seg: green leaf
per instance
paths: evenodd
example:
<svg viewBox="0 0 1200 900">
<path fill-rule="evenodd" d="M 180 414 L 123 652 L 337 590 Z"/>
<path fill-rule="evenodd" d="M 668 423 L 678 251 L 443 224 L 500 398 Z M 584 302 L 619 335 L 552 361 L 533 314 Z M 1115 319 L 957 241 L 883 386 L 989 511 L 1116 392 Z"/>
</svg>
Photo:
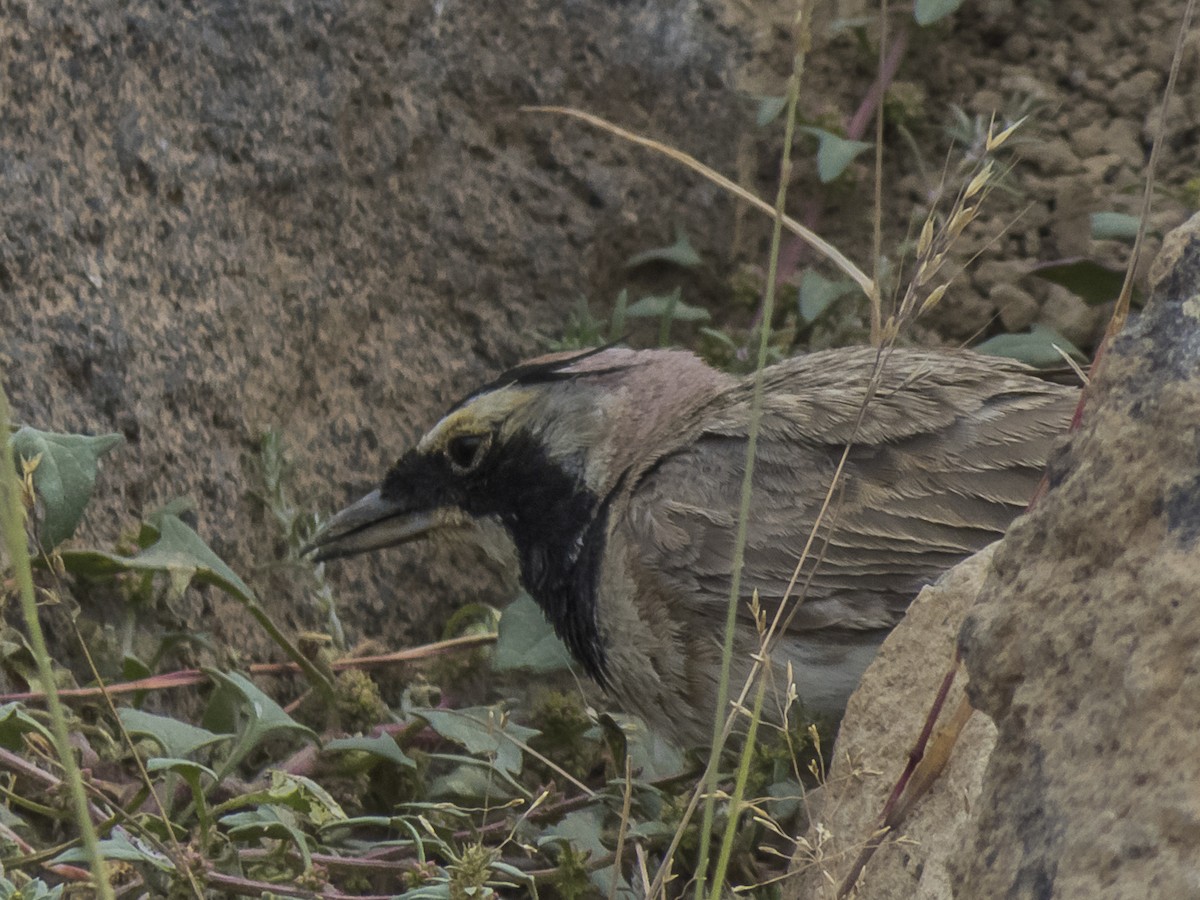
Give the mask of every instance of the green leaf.
<svg viewBox="0 0 1200 900">
<path fill-rule="evenodd" d="M 99 842 L 100 855 L 106 860 L 145 863 L 164 872 L 174 872 L 174 866 L 170 859 L 135 837 L 130 836 L 122 827 L 118 826 L 113 829 L 110 838 Z M 72 847 L 53 859 L 54 863 L 72 863 L 87 862 L 89 858 L 86 850 L 82 847 Z"/>
<path fill-rule="evenodd" d="M 541 847 L 554 842 L 568 842 L 579 851 L 590 854 L 594 858 L 600 858 L 606 854 L 607 850 L 601 838 L 603 830 L 602 822 L 597 810 L 585 808 L 568 813 L 557 823 L 546 828 L 537 839 L 537 846 Z"/>
<path fill-rule="evenodd" d="M 271 784 L 267 792 L 267 803 L 281 803 L 305 816 L 307 820 L 318 827 L 345 821 L 347 817 L 343 809 L 330 793 L 310 778 L 280 770 L 271 770 L 270 775 Z"/>
<path fill-rule="evenodd" d="M 973 348 L 979 352 L 1016 359 L 1029 365 L 1040 368 L 1053 368 L 1063 365 L 1063 357 L 1055 348 L 1056 346 L 1072 357 L 1081 361 L 1086 360 L 1085 355 L 1069 341 L 1053 329 L 1040 325 L 1034 325 L 1029 333 L 1021 334 L 1005 334 L 994 336 Z"/>
<path fill-rule="evenodd" d="M 1079 297 L 1088 305 L 1095 306 L 1111 302 L 1117 299 L 1124 281 L 1124 272 L 1087 258 L 1077 257 L 1040 264 L 1031 269 L 1030 274 L 1066 288 Z M 1140 294 L 1135 290 L 1134 302 L 1140 302 Z"/>
<path fill-rule="evenodd" d="M 1090 216 L 1092 237 L 1097 240 L 1113 240 L 1134 241 L 1140 227 L 1140 217 L 1132 215 L 1112 212 L 1097 212 Z"/>
<path fill-rule="evenodd" d="M 610 746 L 616 743 L 615 754 L 621 756 L 628 754 L 633 769 L 645 781 L 655 781 L 679 775 L 687 768 L 686 759 L 678 747 L 646 725 L 641 719 L 635 716 L 610 713 L 600 715 L 600 726 L 606 731 Z M 623 770 L 624 760 L 620 757 L 618 768 Z"/>
<path fill-rule="evenodd" d="M 452 896 L 450 885 L 446 883 L 438 883 L 423 886 L 406 891 L 398 896 L 398 900 L 451 900 Z"/>
<path fill-rule="evenodd" d="M 218 685 L 205 712 L 205 723 L 213 732 L 238 733 L 237 756 L 242 757 L 268 737 L 280 733 L 295 734 L 314 742 L 318 738 L 312 730 L 296 722 L 271 698 L 245 677 L 237 673 L 226 673 L 206 668 L 205 673 Z"/>
<path fill-rule="evenodd" d="M 788 98 L 785 94 L 781 96 L 765 96 L 760 98 L 755 124 L 759 127 L 764 127 L 774 121 L 787 108 Z"/>
<path fill-rule="evenodd" d="M 92 494 L 97 476 L 99 458 L 124 441 L 120 433 L 94 436 L 48 433 L 24 426 L 11 436 L 12 451 L 19 459 L 30 461 L 40 457 L 32 476 L 34 488 L 44 504 L 44 516 L 41 523 L 39 537 L 44 549 L 50 550 L 73 534 Z"/>
<path fill-rule="evenodd" d="M 669 315 L 673 320 L 684 321 L 706 321 L 711 317 L 708 311 L 700 307 L 690 305 L 679 299 L 679 291 L 670 294 L 646 296 L 629 305 L 625 312 L 626 318 L 655 318 Z"/>
<path fill-rule="evenodd" d="M 669 246 L 651 249 L 637 254 L 630 258 L 625 264 L 625 268 L 634 268 L 652 262 L 663 262 L 686 268 L 693 268 L 699 266 L 702 260 L 691 244 L 685 231 L 681 228 L 676 230 L 676 238 L 674 243 Z"/>
<path fill-rule="evenodd" d="M 222 817 L 221 822 L 228 830 L 231 839 L 253 842 L 265 839 L 290 841 L 301 855 L 303 860 L 305 871 L 311 871 L 312 862 L 307 838 L 299 827 L 292 811 L 286 808 L 268 805 L 261 805 L 255 810 L 232 814 Z"/>
<path fill-rule="evenodd" d="M 806 270 L 802 276 L 798 293 L 799 314 L 806 323 L 813 323 L 838 299 L 856 290 L 856 286 L 853 282 L 845 280 L 833 281 L 825 278 L 814 270 Z"/>
<path fill-rule="evenodd" d="M 796 781 L 788 779 L 770 784 L 767 789 L 767 807 L 774 821 L 785 821 L 797 815 L 801 810 L 801 800 L 805 794 L 805 788 Z"/>
<path fill-rule="evenodd" d="M 627 836 L 653 841 L 657 841 L 672 837 L 675 831 L 674 827 L 664 822 L 654 820 L 632 823 L 627 832 Z"/>
<path fill-rule="evenodd" d="M 153 673 L 152 669 L 144 662 L 135 656 L 129 654 L 125 654 L 122 660 L 122 679 L 126 681 L 132 681 L 150 677 Z"/>
<path fill-rule="evenodd" d="M 441 736 L 464 746 L 470 753 L 492 757 L 498 767 L 511 774 L 520 773 L 523 763 L 522 748 L 509 737 L 524 743 L 541 732 L 516 724 L 497 707 L 476 707 L 459 710 L 436 709 L 413 709 L 410 713 L 426 721 L 430 727 Z"/>
<path fill-rule="evenodd" d="M 537 840 L 537 845 L 541 847 L 551 843 L 564 843 L 570 845 L 577 852 L 594 860 L 602 858 L 608 851 L 602 839 L 603 823 L 598 811 L 593 809 L 571 811 L 557 823 L 544 830 Z M 613 878 L 617 879 L 616 892 L 618 896 L 633 896 L 628 884 L 613 865 L 589 872 L 589 878 L 604 896 L 609 896 L 612 890 Z"/>
<path fill-rule="evenodd" d="M 359 736 L 335 739 L 325 742 L 322 752 L 361 752 L 385 759 L 403 767 L 416 768 L 416 763 L 402 751 L 393 737 L 386 734 L 372 736 Z"/>
<path fill-rule="evenodd" d="M 547 673 L 571 668 L 571 657 L 538 606 L 527 593 L 522 593 L 504 609 L 499 622 L 497 641 L 492 659 L 492 668 L 497 671 L 523 670 L 538 673 Z"/>
<path fill-rule="evenodd" d="M 215 782 L 218 774 L 209 767 L 191 760 L 180 758 L 154 757 L 146 761 L 147 772 L 154 773 L 162 771 L 171 771 L 180 774 L 190 783 L 198 784 L 201 775 L 206 775 Z"/>
<path fill-rule="evenodd" d="M 720 330 L 707 327 L 701 327 L 698 332 L 703 336 L 711 340 L 725 350 L 730 351 L 735 351 L 740 349 L 740 345 L 728 334 Z"/>
<path fill-rule="evenodd" d="M 961 6 L 963 0 L 916 0 L 914 8 L 914 19 L 922 27 L 929 25 L 954 12 Z"/>
<path fill-rule="evenodd" d="M 822 183 L 828 183 L 839 177 L 856 157 L 864 151 L 871 148 L 873 144 L 844 138 L 825 130 L 809 126 L 801 126 L 799 130 L 816 137 L 819 142 L 817 156 L 818 175 Z"/>
<path fill-rule="evenodd" d="M 0 707 L 0 745 L 11 750 L 20 750 L 24 748 L 23 736 L 32 733 L 39 735 L 52 745 L 54 741 L 49 730 L 27 712 L 22 703 L 11 702 Z"/>
<path fill-rule="evenodd" d="M 118 715 L 125 729 L 131 733 L 148 736 L 158 743 L 167 757 L 185 758 L 201 748 L 220 741 L 233 739 L 234 734 L 219 734 L 175 719 L 130 708 L 120 708 Z"/>
<path fill-rule="evenodd" d="M 0 876 L 0 900 L 61 900 L 64 888 L 64 884 L 51 888 L 38 878 L 24 884 L 19 888 L 7 879 Z"/>
<path fill-rule="evenodd" d="M 458 758 L 465 761 L 448 772 L 431 780 L 426 787 L 428 796 L 436 799 L 475 804 L 486 800 L 491 802 L 516 796 L 519 792 L 508 778 L 498 777 L 506 774 L 490 764 L 467 758 Z M 432 755 L 430 759 L 447 759 L 440 755 Z"/>
<path fill-rule="evenodd" d="M 110 576 L 125 571 L 161 572 L 169 576 L 176 587 L 193 579 L 216 586 L 228 594 L 250 605 L 256 604 L 253 592 L 208 546 L 196 532 L 176 516 L 164 512 L 158 521 L 159 539 L 133 557 L 97 551 L 63 551 L 61 555 L 66 569 L 74 574 L 95 578 Z"/>
</svg>

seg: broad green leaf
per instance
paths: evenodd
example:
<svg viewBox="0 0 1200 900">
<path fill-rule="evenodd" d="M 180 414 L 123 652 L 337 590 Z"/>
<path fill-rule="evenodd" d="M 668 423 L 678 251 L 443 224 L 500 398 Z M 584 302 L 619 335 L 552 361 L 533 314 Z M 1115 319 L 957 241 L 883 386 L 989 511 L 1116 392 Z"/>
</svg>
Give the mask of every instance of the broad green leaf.
<svg viewBox="0 0 1200 900">
<path fill-rule="evenodd" d="M 523 762 L 522 749 L 510 737 L 524 743 L 541 732 L 519 725 L 507 718 L 498 707 L 477 707 L 459 710 L 437 709 L 413 709 L 410 713 L 421 718 L 438 734 L 465 747 L 471 753 L 492 757 L 498 767 L 511 774 L 520 773 Z"/>
<path fill-rule="evenodd" d="M 802 276 L 798 293 L 798 304 L 800 317 L 807 323 L 815 322 L 836 300 L 856 290 L 856 285 L 848 280 L 832 281 L 812 270 L 806 270 Z"/>
<path fill-rule="evenodd" d="M 201 748 L 220 741 L 233 739 L 234 734 L 218 734 L 176 719 L 129 708 L 120 708 L 118 715 L 125 729 L 131 733 L 148 736 L 158 743 L 167 757 L 184 758 Z"/>
<path fill-rule="evenodd" d="M 429 797 L 474 805 L 487 800 L 493 802 L 517 796 L 518 792 L 512 782 L 498 776 L 506 774 L 489 764 L 482 764 L 477 760 L 470 760 L 446 773 L 430 780 L 426 787 Z"/>
<path fill-rule="evenodd" d="M 764 127 L 774 121 L 787 107 L 788 98 L 785 94 L 781 96 L 765 96 L 760 98 L 755 124 L 759 127 Z"/>
<path fill-rule="evenodd" d="M 961 5 L 964 0 L 916 0 L 914 7 L 914 17 L 919 26 L 927 26 L 956 11 Z"/>
<path fill-rule="evenodd" d="M 242 756 L 270 736 L 280 733 L 296 734 L 306 739 L 316 741 L 318 737 L 312 730 L 296 722 L 271 698 L 245 677 L 237 673 L 226 673 L 206 668 L 205 673 L 218 685 L 205 712 L 204 722 L 213 732 L 238 733 L 238 754 Z"/>
<path fill-rule="evenodd" d="M 29 714 L 20 702 L 11 702 L 0 707 L 0 745 L 10 750 L 19 750 L 23 748 L 23 735 L 31 733 L 37 734 L 52 744 L 53 740 L 50 730 Z"/>
<path fill-rule="evenodd" d="M 814 136 L 818 139 L 817 165 L 819 177 L 822 183 L 828 183 L 839 177 L 856 157 L 864 151 L 871 148 L 873 144 L 844 138 L 823 129 L 803 125 L 799 130 Z"/>
<path fill-rule="evenodd" d="M 635 716 L 610 713 L 600 715 L 600 724 L 610 738 L 610 746 L 614 743 L 611 739 L 615 738 L 618 745 L 613 752 L 619 755 L 622 751 L 629 756 L 633 770 L 645 781 L 655 781 L 681 774 L 687 767 L 686 759 L 678 747 L 646 725 L 641 719 Z M 624 760 L 618 759 L 618 769 L 623 768 Z"/>
<path fill-rule="evenodd" d="M 200 775 L 206 775 L 215 782 L 218 775 L 209 767 L 191 760 L 179 758 L 155 757 L 146 761 L 146 768 L 148 772 L 173 771 L 183 776 L 191 783 L 198 784 Z"/>
<path fill-rule="evenodd" d="M 177 586 L 193 579 L 213 585 L 250 606 L 256 604 L 253 592 L 205 543 L 196 532 L 176 516 L 164 512 L 158 523 L 159 539 L 133 557 L 97 551 L 65 551 L 61 554 L 65 567 L 73 573 L 95 578 L 109 576 L 125 571 L 165 572 Z"/>
<path fill-rule="evenodd" d="M 359 736 L 335 739 L 326 742 L 322 748 L 323 752 L 360 752 L 379 757 L 404 767 L 415 768 L 417 764 L 402 751 L 394 738 L 385 733 L 373 736 Z"/>
<path fill-rule="evenodd" d="M 597 809 L 584 809 L 570 812 L 558 822 L 544 830 L 537 840 L 538 847 L 553 843 L 566 843 L 572 846 L 576 852 L 586 855 L 594 860 L 601 859 L 609 852 L 602 839 L 603 823 Z M 605 897 L 613 894 L 613 878 L 617 879 L 615 894 L 622 897 L 634 897 L 628 884 L 612 865 L 589 872 L 590 879 Z"/>
<path fill-rule="evenodd" d="M 798 814 L 801 810 L 801 802 L 806 790 L 796 781 L 788 779 L 770 784 L 767 789 L 767 807 L 774 821 L 784 821 Z"/>
<path fill-rule="evenodd" d="M 537 839 L 537 846 L 541 847 L 554 842 L 568 842 L 581 852 L 588 853 L 594 858 L 600 858 L 608 852 L 602 840 L 603 824 L 598 810 L 585 808 L 568 813 L 558 822 L 547 827 Z"/>
<path fill-rule="evenodd" d="M 144 662 L 135 656 L 129 654 L 125 654 L 122 660 L 122 679 L 126 681 L 134 681 L 149 677 L 153 674 L 152 669 Z"/>
<path fill-rule="evenodd" d="M 147 773 L 169 772 L 186 783 L 192 793 L 193 803 L 203 805 L 205 801 L 206 789 L 204 783 L 207 778 L 209 787 L 216 785 L 222 778 L 210 767 L 188 759 L 161 757 L 154 757 L 145 762 Z M 172 779 L 168 779 L 166 791 L 168 810 L 171 806 L 177 785 Z M 179 827 L 179 823 L 166 820 L 159 823 L 169 829 Z M 201 819 L 206 829 L 209 819 L 206 809 L 202 809 Z"/>
<path fill-rule="evenodd" d="M 685 268 L 693 268 L 699 266 L 702 260 L 691 244 L 685 231 L 677 229 L 675 242 L 669 246 L 651 249 L 637 254 L 630 258 L 625 264 L 626 268 L 634 268 L 652 262 L 661 262 L 673 264 Z"/>
<path fill-rule="evenodd" d="M 628 836 L 656 841 L 673 836 L 676 828 L 664 822 L 655 820 L 647 820 L 631 824 L 627 832 Z"/>
<path fill-rule="evenodd" d="M 48 433 L 24 426 L 11 436 L 12 450 L 16 456 L 25 461 L 39 460 L 32 476 L 34 488 L 44 504 L 44 517 L 41 523 L 39 538 L 45 550 L 49 550 L 73 535 L 94 489 L 99 458 L 124 441 L 120 433 L 94 436 Z"/>
<path fill-rule="evenodd" d="M 679 299 L 679 291 L 666 295 L 652 295 L 641 298 L 628 306 L 625 312 L 626 318 L 655 318 L 670 315 L 672 320 L 683 321 L 706 321 L 711 317 L 708 311 L 700 307 L 690 305 Z"/>
<path fill-rule="evenodd" d="M 161 532 L 162 522 L 165 517 L 182 518 L 186 513 L 194 512 L 198 509 L 197 505 L 191 497 L 184 496 L 175 498 L 145 514 L 143 526 L 151 531 L 155 541 Z M 149 545 L 153 540 L 141 545 L 144 547 Z"/>
<path fill-rule="evenodd" d="M 164 872 L 174 871 L 174 866 L 170 859 L 139 839 L 130 835 L 119 825 L 112 830 L 110 838 L 99 842 L 99 847 L 102 857 L 107 860 L 146 863 Z M 53 863 L 79 863 L 88 861 L 87 851 L 82 847 L 72 847 L 53 859 Z"/>
<path fill-rule="evenodd" d="M 182 571 L 191 570 L 196 578 L 204 582 L 213 584 L 222 590 L 248 603 L 255 602 L 253 592 L 208 546 L 195 531 L 174 515 L 163 515 L 159 522 L 160 540 L 135 557 L 138 567 L 168 571 L 175 569 Z"/>
<path fill-rule="evenodd" d="M 1077 257 L 1053 261 L 1037 265 L 1030 270 L 1030 274 L 1066 288 L 1090 305 L 1095 306 L 1111 302 L 1117 299 L 1124 281 L 1124 272 L 1084 257 Z M 1140 302 L 1140 294 L 1135 290 L 1134 302 Z"/>
<path fill-rule="evenodd" d="M 504 609 L 499 624 L 497 641 L 492 659 L 492 668 L 498 671 L 527 670 L 537 674 L 568 669 L 571 665 L 570 654 L 554 632 L 541 610 L 529 595 L 524 592 Z"/>
<path fill-rule="evenodd" d="M 271 770 L 270 775 L 270 786 L 267 792 L 267 802 L 282 804 L 304 815 L 307 820 L 319 827 L 347 820 L 346 813 L 330 793 L 310 778 L 280 770 Z"/>
<path fill-rule="evenodd" d="M 0 656 L 5 668 L 19 676 L 27 685 L 30 691 L 45 691 L 48 687 L 43 681 L 40 670 L 31 647 L 23 634 L 15 629 L 0 622 Z M 54 685 L 60 689 L 78 687 L 72 674 L 55 659 L 51 660 Z"/>
<path fill-rule="evenodd" d="M 1140 226 L 1140 217 L 1132 215 L 1112 212 L 1097 212 L 1090 216 L 1092 238 L 1099 240 L 1116 240 L 1131 241 L 1135 239 Z"/>
<path fill-rule="evenodd" d="M 1035 325 L 1028 334 L 1006 334 L 998 335 L 983 342 L 974 348 L 978 352 L 1016 359 L 1029 365 L 1040 368 L 1052 368 L 1062 366 L 1064 362 L 1062 355 L 1054 348 L 1057 347 L 1075 359 L 1082 361 L 1086 359 L 1085 355 L 1069 341 L 1053 329 L 1040 325 Z"/>
<path fill-rule="evenodd" d="M 246 841 L 257 841 L 265 838 L 279 840 L 290 841 L 301 855 L 303 859 L 305 871 L 311 871 L 312 862 L 307 838 L 299 827 L 294 814 L 290 809 L 272 805 L 261 805 L 255 810 L 231 814 L 221 818 L 221 822 L 228 830 L 231 839 Z"/>
</svg>

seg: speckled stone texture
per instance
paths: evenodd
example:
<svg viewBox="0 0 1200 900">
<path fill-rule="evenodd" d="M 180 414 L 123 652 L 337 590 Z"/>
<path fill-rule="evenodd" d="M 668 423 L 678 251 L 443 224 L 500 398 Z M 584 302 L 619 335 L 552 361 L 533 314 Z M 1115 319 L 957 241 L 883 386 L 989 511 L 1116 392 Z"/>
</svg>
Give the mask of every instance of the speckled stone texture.
<svg viewBox="0 0 1200 900">
<path fill-rule="evenodd" d="M 1117 340 L 1089 399 L 1083 424 L 1068 451 L 1051 466 L 1052 488 L 1033 513 L 1019 520 L 995 553 L 993 570 L 961 636 L 973 704 L 995 720 L 999 732 L 978 803 L 980 811 L 952 865 L 959 898 L 1187 898 L 1200 896 L 1200 777 L 1196 764 L 1200 738 L 1200 560 L 1200 215 L 1169 236 L 1154 271 L 1154 295 L 1145 313 Z"/>
<path fill-rule="evenodd" d="M 582 125 L 518 111 L 525 104 L 573 104 L 676 142 L 729 171 L 737 148 L 725 138 L 753 118 L 730 82 L 746 51 L 710 3 L 562 3 L 534 0 L 503 4 L 307 0 L 191 3 L 0 0 L 0 367 L 19 420 L 50 431 L 122 432 L 128 443 L 108 458 L 79 542 L 107 548 L 144 512 L 179 495 L 195 499 L 198 532 L 254 587 L 283 626 L 320 626 L 302 579 L 279 564 L 280 533 L 258 499 L 257 436 L 278 428 L 297 466 L 292 493 L 304 507 L 330 512 L 371 488 L 393 459 L 462 393 L 543 346 L 538 335 L 560 335 L 582 296 L 612 300 L 625 257 L 668 242 L 681 215 L 701 252 L 732 218 L 732 201 L 692 174 Z M 351 640 L 366 634 L 397 644 L 434 637 L 455 603 L 510 595 L 472 554 L 448 561 L 408 548 L 330 569 Z M 269 657 L 275 649 L 237 605 L 210 590 L 191 594 L 180 610 L 191 626 L 247 659 Z M 120 609 L 83 612 L 111 622 Z"/>
<path fill-rule="evenodd" d="M 931 703 L 953 661 L 957 635 L 965 614 L 976 599 L 990 567 L 994 544 L 961 563 L 916 598 L 904 619 L 888 637 L 851 700 L 841 725 L 824 787 L 809 796 L 810 827 L 792 865 L 796 874 L 784 888 L 788 900 L 832 900 L 867 840 L 921 730 Z M 958 738 L 951 761 L 925 799 L 913 811 L 896 837 L 880 845 L 859 882 L 859 897 L 880 900 L 946 900 L 952 896 L 952 878 L 946 866 L 976 810 L 983 774 L 997 731 L 986 715 L 974 714 Z M 960 674 L 944 708 L 948 716 L 962 698 L 964 677 Z"/>
</svg>

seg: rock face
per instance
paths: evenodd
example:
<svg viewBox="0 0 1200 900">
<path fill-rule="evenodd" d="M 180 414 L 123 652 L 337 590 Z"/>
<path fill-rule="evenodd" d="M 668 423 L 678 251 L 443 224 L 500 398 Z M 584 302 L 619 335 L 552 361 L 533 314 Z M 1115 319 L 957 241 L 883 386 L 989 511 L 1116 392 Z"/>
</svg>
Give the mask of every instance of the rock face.
<svg viewBox="0 0 1200 900">
<path fill-rule="evenodd" d="M 813 824 L 794 860 L 795 875 L 784 894 L 791 900 L 832 900 L 870 834 L 922 727 L 932 701 L 952 663 L 959 628 L 990 570 L 993 545 L 960 564 L 915 599 L 902 623 L 890 634 L 850 701 L 838 735 L 831 766 L 822 790 L 809 795 L 809 813 Z M 948 861 L 972 817 L 996 731 L 989 718 L 974 714 L 959 737 L 950 762 L 928 797 L 909 815 L 898 838 L 882 844 L 866 869 L 858 896 L 881 900 L 944 900 L 952 896 Z M 963 697 L 962 672 L 944 707 L 947 717 Z"/>
<path fill-rule="evenodd" d="M 1089 396 L 1082 427 L 1051 467 L 1051 489 L 992 550 L 967 561 L 917 598 L 910 614 L 889 638 L 848 707 L 825 788 L 812 805 L 813 827 L 795 861 L 799 873 L 789 889 L 791 898 L 832 897 L 874 824 L 912 746 L 950 657 L 957 624 L 968 609 L 959 639 L 969 677 L 967 691 L 978 712 L 969 720 L 945 772 L 891 841 L 885 842 L 867 867 L 856 896 L 867 898 L 1127 898 L 1200 896 L 1200 781 L 1194 766 L 1200 723 L 1200 620 L 1193 608 L 1200 593 L 1200 215 L 1169 235 L 1154 269 L 1154 295 L 1144 314 L 1116 341 Z"/>
<path fill-rule="evenodd" d="M 1200 573 L 1200 219 L 1199 215 L 1169 236 L 1156 266 L 1154 296 L 1144 315 L 1117 340 L 1089 399 L 1081 429 L 1067 452 L 1051 466 L 1052 489 L 1033 513 L 1018 521 L 994 554 L 993 570 L 961 637 L 974 705 L 994 719 L 1000 733 L 985 776 L 978 815 L 953 865 L 959 897 L 1126 898 L 1200 896 L 1200 780 L 1194 764 L 1200 733 Z"/>
<path fill-rule="evenodd" d="M 534 0 L 505 4 L 304 0 L 183 4 L 0 0 L 0 123 L 0 365 L 18 420 L 50 431 L 123 432 L 128 443 L 109 458 L 79 541 L 108 549 L 139 514 L 181 495 L 196 501 L 198 532 L 257 590 L 282 626 L 322 625 L 301 581 L 280 568 L 281 533 L 259 500 L 258 435 L 277 428 L 297 465 L 291 493 L 303 508 L 329 512 L 370 488 L 400 451 L 465 391 L 543 346 L 538 335 L 559 336 L 584 295 L 610 304 L 623 260 L 636 251 L 668 243 L 679 220 L 702 253 L 732 217 L 732 203 L 703 181 L 615 139 L 559 119 L 519 112 L 525 104 L 575 105 L 673 140 L 729 171 L 737 148 L 726 138 L 752 119 L 730 84 L 744 50 L 710 3 L 571 4 Z M 414 549 L 330 571 L 351 640 L 365 632 L 397 642 L 433 637 L 455 602 L 489 594 L 474 556 L 447 565 Z M 220 646 L 260 658 L 274 649 L 237 605 L 210 591 L 181 613 Z"/>
</svg>

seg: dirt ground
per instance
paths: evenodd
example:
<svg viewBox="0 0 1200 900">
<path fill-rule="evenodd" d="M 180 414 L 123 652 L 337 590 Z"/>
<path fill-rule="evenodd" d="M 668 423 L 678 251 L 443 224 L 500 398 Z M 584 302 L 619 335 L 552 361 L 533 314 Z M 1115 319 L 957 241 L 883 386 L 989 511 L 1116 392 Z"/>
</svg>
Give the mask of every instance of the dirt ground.
<svg viewBox="0 0 1200 900">
<path fill-rule="evenodd" d="M 279 562 L 287 546 L 262 498 L 259 437 L 270 428 L 283 438 L 295 467 L 288 486 L 299 509 L 328 513 L 372 487 L 395 456 L 469 387 L 561 335 L 582 297 L 604 316 L 622 287 L 638 295 L 676 284 L 720 326 L 749 320 L 765 267 L 769 222 L 674 163 L 576 123 L 520 111 L 527 104 L 573 105 L 680 147 L 766 197 L 773 197 L 782 125 L 756 126 L 759 96 L 779 94 L 791 63 L 790 5 L 729 0 L 562 4 L 533 0 L 512 4 L 329 2 L 179 4 L 0 0 L 0 202 L 0 365 L 19 420 L 50 431 L 122 432 L 128 442 L 108 460 L 78 544 L 109 547 L 146 512 L 180 495 L 195 500 L 197 530 L 289 628 L 322 628 L 309 572 Z M 1078 255 L 1121 264 L 1126 244 L 1092 239 L 1089 216 L 1102 212 L 1135 213 L 1183 3 L 1146 2 L 1116 16 L 1108 2 L 968 0 L 954 16 L 925 30 L 898 12 L 889 31 L 908 42 L 889 94 L 883 190 L 884 252 L 894 260 L 963 154 L 950 150 L 956 107 L 974 136 L 989 117 L 1030 117 L 1013 144 L 1012 170 L 954 251 L 967 273 L 910 340 L 959 344 L 1044 323 L 1091 351 L 1108 312 L 1024 273 L 1034 264 Z M 444 558 L 408 548 L 332 568 L 329 575 L 351 644 L 369 636 L 391 647 L 436 637 L 457 604 L 504 599 L 510 590 L 475 557 Z M 858 9 L 821 7 L 800 103 L 804 122 L 842 131 L 851 120 L 878 70 L 875 26 L 837 28 Z M 820 185 L 809 142 L 800 142 L 789 207 L 866 269 L 871 269 L 871 153 L 863 155 L 837 184 Z M 1155 236 L 1184 219 L 1200 197 L 1200 33 L 1192 32 L 1170 110 L 1151 222 Z M 234 603 L 211 590 L 191 595 L 170 615 L 244 660 L 273 657 L 274 649 Z M 682 227 L 705 262 L 695 270 L 625 269 L 632 253 L 670 243 Z M 112 635 L 115 599 L 86 593 L 98 645 Z M 804 251 L 789 243 L 789 271 L 799 270 Z"/>
</svg>

